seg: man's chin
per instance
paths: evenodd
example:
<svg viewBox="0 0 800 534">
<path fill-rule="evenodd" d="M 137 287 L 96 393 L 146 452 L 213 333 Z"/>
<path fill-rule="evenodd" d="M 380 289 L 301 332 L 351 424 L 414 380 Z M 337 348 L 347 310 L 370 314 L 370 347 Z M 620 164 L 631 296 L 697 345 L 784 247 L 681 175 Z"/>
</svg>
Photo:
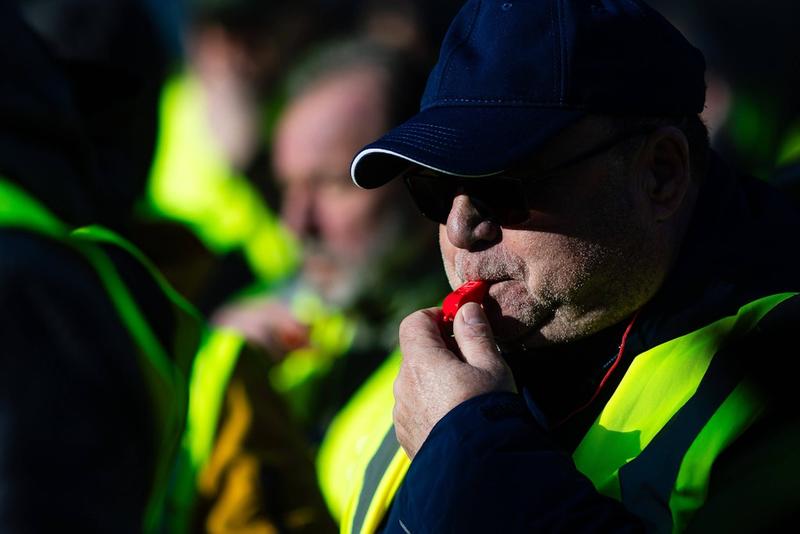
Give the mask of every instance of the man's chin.
<svg viewBox="0 0 800 534">
<path fill-rule="evenodd" d="M 510 317 L 503 317 L 493 320 L 490 315 L 490 323 L 493 329 L 497 345 L 505 352 L 510 353 L 556 346 L 572 343 L 581 339 L 592 333 L 579 330 L 574 328 L 574 323 L 570 323 L 569 328 L 564 328 L 564 324 L 558 321 L 552 316 L 548 317 L 529 325 Z"/>
<path fill-rule="evenodd" d="M 522 320 L 516 317 L 508 315 L 503 315 L 500 309 L 489 300 L 484 305 L 496 342 L 500 348 L 506 351 L 543 347 L 553 343 L 543 334 L 543 330 L 553 317 L 542 317 L 535 320 Z"/>
<path fill-rule="evenodd" d="M 499 346 L 506 347 L 517 346 L 530 339 L 540 336 L 538 328 L 533 328 L 512 317 L 504 316 L 496 317 L 489 314 L 489 321 L 496 341 Z"/>
<path fill-rule="evenodd" d="M 540 329 L 528 327 L 522 328 L 519 324 L 507 325 L 501 321 L 498 325 L 492 324 L 495 335 L 495 340 L 498 346 L 505 352 L 515 352 L 521 350 L 543 347 L 551 344 L 542 334 Z"/>
</svg>

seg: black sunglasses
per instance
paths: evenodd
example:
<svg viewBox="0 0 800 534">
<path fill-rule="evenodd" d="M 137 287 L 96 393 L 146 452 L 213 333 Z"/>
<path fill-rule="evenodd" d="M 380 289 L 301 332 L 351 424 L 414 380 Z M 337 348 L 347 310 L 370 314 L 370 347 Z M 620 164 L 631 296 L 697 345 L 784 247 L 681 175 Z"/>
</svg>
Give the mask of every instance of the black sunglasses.
<svg viewBox="0 0 800 534">
<path fill-rule="evenodd" d="M 653 128 L 621 134 L 579 155 L 557 165 L 544 172 L 538 172 L 532 175 L 523 171 L 510 171 L 480 178 L 466 178 L 438 173 L 416 165 L 404 172 L 402 176 L 415 203 L 423 215 L 432 220 L 441 224 L 446 224 L 455 197 L 460 194 L 468 195 L 471 202 L 482 216 L 502 226 L 516 226 L 528 220 L 530 212 L 529 194 L 533 184 L 539 184 L 580 163 L 585 162 L 616 147 L 623 142 L 653 132 Z"/>
</svg>

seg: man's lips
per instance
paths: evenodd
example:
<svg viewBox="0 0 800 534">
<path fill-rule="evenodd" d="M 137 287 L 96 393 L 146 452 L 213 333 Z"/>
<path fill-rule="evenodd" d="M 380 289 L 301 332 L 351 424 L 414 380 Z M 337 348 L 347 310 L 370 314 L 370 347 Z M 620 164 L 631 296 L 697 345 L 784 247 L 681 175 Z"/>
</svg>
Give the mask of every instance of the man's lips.
<svg viewBox="0 0 800 534">
<path fill-rule="evenodd" d="M 516 280 L 509 278 L 502 278 L 504 279 L 499 279 L 491 281 L 486 281 L 487 285 L 488 283 L 489 288 L 496 287 L 501 287 L 505 284 L 509 283 L 518 282 L 518 280 Z"/>
<path fill-rule="evenodd" d="M 501 278 L 489 279 L 477 277 L 469 278 L 464 280 L 464 284 L 468 281 L 482 281 L 487 285 L 489 294 L 493 288 L 501 288 L 505 284 L 509 282 L 515 282 L 516 280 L 506 277 Z"/>
</svg>

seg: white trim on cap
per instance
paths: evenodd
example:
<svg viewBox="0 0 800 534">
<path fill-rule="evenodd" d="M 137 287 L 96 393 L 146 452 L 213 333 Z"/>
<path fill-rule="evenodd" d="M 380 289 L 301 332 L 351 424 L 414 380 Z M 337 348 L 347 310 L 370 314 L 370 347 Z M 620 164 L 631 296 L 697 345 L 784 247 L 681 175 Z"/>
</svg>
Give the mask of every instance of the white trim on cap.
<svg viewBox="0 0 800 534">
<path fill-rule="evenodd" d="M 379 148 L 370 148 L 362 151 L 356 156 L 351 165 L 351 178 L 354 184 L 363 189 L 365 188 L 357 182 L 355 175 L 355 169 L 362 158 L 368 155 L 378 153 L 397 157 L 412 163 L 440 173 L 463 178 L 480 178 L 492 176 L 502 173 L 504 170 L 497 171 L 485 174 L 474 175 L 466 174 L 461 174 L 437 168 L 428 164 L 426 164 L 404 155 L 390 150 Z M 395 177 L 393 177 L 380 184 L 383 185 Z"/>
</svg>

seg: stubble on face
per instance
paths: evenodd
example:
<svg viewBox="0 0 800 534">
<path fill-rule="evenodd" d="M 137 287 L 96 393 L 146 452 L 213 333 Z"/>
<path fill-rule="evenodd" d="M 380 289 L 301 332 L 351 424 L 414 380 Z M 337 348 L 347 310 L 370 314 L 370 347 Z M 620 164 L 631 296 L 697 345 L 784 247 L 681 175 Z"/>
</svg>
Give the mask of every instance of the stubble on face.
<svg viewBox="0 0 800 534">
<path fill-rule="evenodd" d="M 546 230 L 538 226 L 534 217 L 526 227 L 502 230 L 502 238 L 491 247 L 478 251 L 456 249 L 448 244 L 444 227 L 441 234 L 444 264 L 450 282 L 454 287 L 470 279 L 482 279 L 491 282 L 489 293 L 484 305 L 499 344 L 509 350 L 568 343 L 593 334 L 620 321 L 632 313 L 655 292 L 662 275 L 657 267 L 660 256 L 650 231 L 637 209 L 627 165 L 612 160 L 608 165 L 599 188 L 589 196 L 576 198 L 576 204 L 565 211 L 565 219 Z"/>
</svg>

